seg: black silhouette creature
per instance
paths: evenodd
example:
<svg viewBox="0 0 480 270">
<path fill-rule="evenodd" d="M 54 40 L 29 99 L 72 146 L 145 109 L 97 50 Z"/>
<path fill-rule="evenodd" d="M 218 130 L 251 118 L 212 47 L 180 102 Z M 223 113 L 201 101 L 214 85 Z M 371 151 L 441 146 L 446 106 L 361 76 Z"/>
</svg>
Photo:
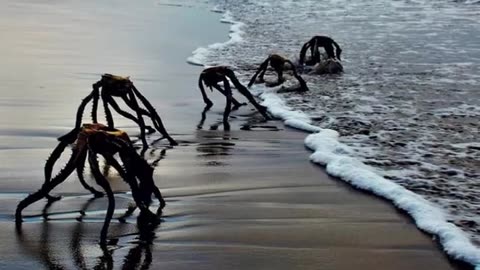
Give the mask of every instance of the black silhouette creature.
<svg viewBox="0 0 480 270">
<path fill-rule="evenodd" d="M 314 36 L 307 42 L 303 46 L 301 50 L 300 55 L 299 64 L 304 65 L 306 54 L 309 48 L 310 49 L 311 55 L 311 59 L 305 63 L 305 64 L 313 66 L 314 65 L 321 62 L 321 58 L 319 50 L 319 47 L 324 47 L 328 59 L 337 59 L 341 61 L 341 56 L 342 50 L 338 44 L 331 38 L 326 36 Z M 334 45 L 336 49 L 334 52 Z"/>
<path fill-rule="evenodd" d="M 15 216 L 17 224 L 22 223 L 22 210 L 28 206 L 43 198 L 49 197 L 48 193 L 54 188 L 62 182 L 77 169 L 78 175 L 82 185 L 97 196 L 101 194 L 86 183 L 83 177 L 83 168 L 87 159 L 96 182 L 106 192 L 108 199 L 108 208 L 104 224 L 101 233 L 101 243 L 106 244 L 107 231 L 115 208 L 115 202 L 113 192 L 108 181 L 102 174 L 99 168 L 97 157 L 99 155 L 103 156 L 108 164 L 117 170 L 119 174 L 129 185 L 132 191 L 132 195 L 136 204 L 144 214 L 156 218 L 157 216 L 151 212 L 148 207 L 151 202 L 151 197 L 153 193 L 159 201 L 160 205 L 160 209 L 166 205 L 160 191 L 153 181 L 153 169 L 135 150 L 127 134 L 120 130 L 107 127 L 101 124 L 96 123 L 94 124 L 85 124 L 79 129 L 74 129 L 70 132 L 59 139 L 60 143 L 47 161 L 45 168 L 45 181 L 40 190 L 28 196 L 18 204 Z M 55 177 L 51 178 L 52 169 L 55 163 L 68 145 L 73 145 L 72 154 L 66 165 Z M 123 166 L 113 157 L 118 154 Z"/>
<path fill-rule="evenodd" d="M 260 66 L 256 72 L 252 77 L 248 85 L 250 88 L 255 82 L 258 75 L 259 82 L 264 83 L 264 76 L 266 72 L 269 65 L 274 69 L 278 76 L 278 80 L 276 84 L 269 86 L 276 86 L 282 84 L 285 80 L 283 77 L 283 71 L 287 69 L 287 64 L 290 65 L 294 76 L 300 84 L 300 91 L 309 91 L 306 83 L 301 76 L 297 74 L 295 66 L 291 61 L 279 55 L 275 54 L 271 54 Z"/>
<path fill-rule="evenodd" d="M 76 119 L 76 123 L 75 127 L 79 129 L 81 125 L 83 113 L 86 105 L 93 100 L 91 117 L 93 123 L 97 123 L 97 112 L 98 102 L 100 98 L 102 99 L 106 117 L 107 123 L 110 128 L 114 128 L 114 123 L 111 111 L 109 105 L 119 114 L 135 122 L 140 128 L 140 135 L 144 148 L 148 147 L 145 135 L 146 130 L 150 133 L 155 132 L 155 129 L 161 133 L 163 137 L 167 139 L 171 145 L 177 145 L 177 143 L 167 132 L 158 114 L 150 103 L 137 89 L 128 77 L 122 77 L 109 74 L 103 74 L 101 80 L 93 84 L 93 90 L 87 97 L 83 99 L 78 109 Z M 126 105 L 136 113 L 136 117 L 120 108 L 114 97 L 120 97 L 126 104 Z M 143 116 L 150 117 L 155 128 L 145 125 Z M 137 100 L 138 98 L 145 108 L 141 108 Z"/>
<path fill-rule="evenodd" d="M 246 97 L 249 101 L 262 115 L 265 119 L 269 120 L 272 118 L 268 115 L 266 107 L 259 104 L 245 86 L 242 85 L 237 78 L 234 73 L 230 68 L 223 66 L 216 66 L 218 67 L 213 67 L 203 70 L 199 78 L 198 84 L 202 94 L 203 99 L 206 105 L 207 110 L 214 104 L 207 96 L 203 84 L 208 87 L 209 87 L 212 92 L 214 87 L 226 97 L 226 105 L 223 117 L 223 122 L 226 127 L 228 127 L 228 118 L 232 108 L 231 106 L 233 102 L 234 109 L 242 105 L 243 105 L 233 98 L 232 92 L 229 79 L 239 92 Z M 218 84 L 223 81 L 223 90 Z"/>
</svg>

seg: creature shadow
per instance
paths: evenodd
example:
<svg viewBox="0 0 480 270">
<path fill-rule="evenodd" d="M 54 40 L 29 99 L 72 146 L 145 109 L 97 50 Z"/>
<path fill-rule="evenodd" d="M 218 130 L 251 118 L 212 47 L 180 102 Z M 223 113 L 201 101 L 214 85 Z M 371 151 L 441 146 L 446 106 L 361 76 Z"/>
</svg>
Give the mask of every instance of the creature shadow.
<svg viewBox="0 0 480 270">
<path fill-rule="evenodd" d="M 40 236 L 37 244 L 34 239 L 28 239 L 22 232 L 21 227 L 17 227 L 16 234 L 19 245 L 24 251 L 32 257 L 39 260 L 47 269 L 70 269 L 71 265 L 62 258 L 55 250 L 69 251 L 73 260 L 73 265 L 79 269 L 114 269 L 114 252 L 122 247 L 116 245 L 119 239 L 112 239 L 111 243 L 116 243 L 113 245 L 94 245 L 100 248 L 100 255 L 94 259 L 90 256 L 83 255 L 85 250 L 92 250 L 92 242 L 83 244 L 82 238 L 86 236 L 83 219 L 85 211 L 96 198 L 92 198 L 85 203 L 80 211 L 81 215 L 75 219 L 78 221 L 72 230 L 70 240 L 68 244 L 60 241 L 52 241 L 59 246 L 51 246 L 50 233 L 56 233 L 51 227 L 51 222 L 46 218 L 41 224 Z M 156 237 L 156 231 L 161 222 L 151 223 L 151 218 L 140 213 L 137 219 L 136 225 L 138 230 L 137 236 L 134 241 L 129 242 L 128 246 L 132 246 L 123 259 L 121 269 L 150 269 L 153 260 L 151 248 Z M 42 211 L 42 216 L 48 217 L 47 212 L 52 203 L 48 203 Z M 160 221 L 161 211 L 156 211 Z"/>
</svg>

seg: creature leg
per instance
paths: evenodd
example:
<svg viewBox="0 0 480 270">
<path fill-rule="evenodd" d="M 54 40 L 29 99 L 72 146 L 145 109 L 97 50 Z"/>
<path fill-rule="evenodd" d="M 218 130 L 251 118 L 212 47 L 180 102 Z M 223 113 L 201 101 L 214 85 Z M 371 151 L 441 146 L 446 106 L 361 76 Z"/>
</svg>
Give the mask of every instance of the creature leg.
<svg viewBox="0 0 480 270">
<path fill-rule="evenodd" d="M 268 68 L 268 64 L 270 60 L 270 57 L 269 57 L 261 64 L 256 72 L 252 77 L 249 82 L 248 87 L 250 87 L 254 84 L 257 77 L 257 75 L 261 74 L 260 75 L 260 81 L 263 82 L 264 80 L 264 78 L 263 78 L 267 68 Z"/>
<path fill-rule="evenodd" d="M 246 103 L 242 103 L 238 102 L 234 97 L 233 99 L 233 95 L 232 93 L 232 98 L 233 108 L 237 108 L 241 106 L 246 105 Z M 220 92 L 221 92 L 226 98 L 227 94 L 217 83 L 216 85 L 212 86 Z"/>
<path fill-rule="evenodd" d="M 84 150 L 79 154 L 79 156 L 77 164 L 77 174 L 80 181 L 80 182 L 84 188 L 88 190 L 93 194 L 95 198 L 103 197 L 105 195 L 101 192 L 97 190 L 86 183 L 83 173 L 84 172 L 84 168 L 87 156 L 87 152 L 88 151 Z"/>
<path fill-rule="evenodd" d="M 329 44 L 324 46 L 325 50 L 327 54 L 328 58 L 334 59 L 335 57 L 334 48 L 332 44 L 331 43 Z"/>
<path fill-rule="evenodd" d="M 198 85 L 201 91 L 202 96 L 203 100 L 206 105 L 207 108 L 211 108 L 209 107 L 213 106 L 213 102 L 210 100 L 206 94 L 203 83 L 203 74 L 201 74 L 198 81 Z"/>
<path fill-rule="evenodd" d="M 23 209 L 45 197 L 47 197 L 48 193 L 55 187 L 64 181 L 75 169 L 77 158 L 77 151 L 73 151 L 73 153 L 66 165 L 57 175 L 48 182 L 46 182 L 42 185 L 41 189 L 36 192 L 31 194 L 21 201 L 18 205 L 16 211 L 15 218 L 17 223 L 20 223 L 22 220 L 21 213 Z"/>
<path fill-rule="evenodd" d="M 92 109 L 91 114 L 93 124 L 94 123 L 98 123 L 97 118 L 97 113 L 99 98 L 99 91 L 98 87 L 94 85 L 93 87 L 94 89 L 92 93 L 93 93 L 93 98 Z"/>
<path fill-rule="evenodd" d="M 50 182 L 51 178 L 51 174 L 55 163 L 60 157 L 63 152 L 68 145 L 68 143 L 64 142 L 60 142 L 57 146 L 53 151 L 50 156 L 47 160 L 44 168 L 44 172 L 45 180 L 44 185 L 49 182 Z M 48 194 L 46 196 L 49 201 L 52 202 L 58 200 L 62 199 L 61 198 L 60 196 L 52 196 Z"/>
<path fill-rule="evenodd" d="M 270 120 L 271 118 L 267 113 L 267 109 L 266 107 L 259 104 L 258 103 L 250 92 L 244 86 L 239 83 L 236 83 L 235 85 L 238 91 L 247 98 L 252 105 L 263 115 L 266 120 Z"/>
<path fill-rule="evenodd" d="M 141 114 L 139 110 L 139 106 L 136 99 L 134 94 L 132 93 L 134 92 L 129 91 L 128 95 L 132 103 L 132 109 L 136 112 L 139 126 L 140 128 L 140 139 L 142 140 L 143 146 L 145 149 L 148 148 L 148 144 L 146 138 L 145 132 L 146 126 L 145 128 L 145 123 Z M 155 121 L 154 124 L 155 126 Z"/>
<path fill-rule="evenodd" d="M 223 117 L 223 122 L 225 130 L 229 130 L 230 128 L 230 126 L 228 122 L 228 118 L 231 111 L 232 97 L 232 93 L 230 85 L 227 79 L 225 77 L 223 81 L 224 84 L 226 100 L 226 105 Z"/>
<path fill-rule="evenodd" d="M 102 97 L 103 106 L 104 106 L 105 115 L 107 122 L 109 128 L 114 128 L 114 123 L 112 114 L 110 109 L 109 108 L 108 97 L 104 94 L 102 93 L 101 97 Z"/>
<path fill-rule="evenodd" d="M 115 111 L 126 118 L 130 119 L 138 125 L 139 125 L 139 122 L 137 118 L 136 118 L 131 114 L 127 112 L 122 110 L 119 106 L 117 102 L 115 101 L 113 97 L 107 97 L 107 99 L 109 103 Z M 148 126 L 145 126 L 148 131 L 148 133 L 154 133 L 155 131 L 152 127 Z M 141 113 L 143 113 L 142 111 Z"/>
<path fill-rule="evenodd" d="M 153 121 L 155 126 L 160 133 L 169 141 L 170 145 L 178 145 L 178 143 L 172 138 L 170 136 L 166 130 L 162 122 L 160 117 L 154 108 L 150 103 L 135 87 L 136 86 L 132 86 L 134 92 L 134 95 L 133 94 L 132 93 L 132 98 L 134 98 L 134 96 L 137 96 L 149 112 Z M 139 114 L 141 113 L 136 110 Z"/>
<path fill-rule="evenodd" d="M 144 211 L 146 207 L 145 204 L 140 195 L 140 191 L 137 183 L 134 177 L 128 169 L 127 168 L 127 173 L 125 170 L 120 164 L 113 156 L 109 155 L 104 155 L 105 158 L 107 162 L 108 163 L 117 170 L 121 177 L 129 184 L 130 188 L 132 191 L 132 195 L 138 207 L 140 207 Z M 131 167 L 128 165 L 126 165 L 126 167 Z"/>
<path fill-rule="evenodd" d="M 277 74 L 278 78 L 277 81 L 278 85 L 282 84 L 284 82 L 283 73 L 283 66 L 281 67 L 275 69 L 275 70 Z"/>
<path fill-rule="evenodd" d="M 77 110 L 76 121 L 75 128 L 79 129 L 81 125 L 82 119 L 83 114 L 85 107 L 88 103 L 93 97 L 94 95 L 93 90 L 88 96 L 83 99 Z"/>
<path fill-rule="evenodd" d="M 101 173 L 98 164 L 97 156 L 93 151 L 89 150 L 88 157 L 90 166 L 95 179 L 98 185 L 102 187 L 106 193 L 108 198 L 108 207 L 103 228 L 102 226 L 100 241 L 101 245 L 105 245 L 106 243 L 108 228 L 115 209 L 115 201 L 113 192 L 107 180 Z"/>
<path fill-rule="evenodd" d="M 298 74 L 295 67 L 291 61 L 287 60 L 287 64 L 288 62 L 293 67 L 292 71 L 294 76 L 298 81 L 300 85 L 300 90 L 303 91 L 308 91 L 309 89 L 306 83 L 300 75 L 298 75 Z"/>
</svg>

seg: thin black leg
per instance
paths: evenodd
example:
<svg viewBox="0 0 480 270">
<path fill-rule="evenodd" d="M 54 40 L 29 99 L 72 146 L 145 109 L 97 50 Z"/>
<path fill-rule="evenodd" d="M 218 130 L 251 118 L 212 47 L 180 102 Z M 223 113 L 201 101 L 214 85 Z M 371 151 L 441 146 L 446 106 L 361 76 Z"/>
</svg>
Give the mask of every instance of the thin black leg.
<svg viewBox="0 0 480 270">
<path fill-rule="evenodd" d="M 66 165 L 57 175 L 48 182 L 46 182 L 42 185 L 41 189 L 36 192 L 31 194 L 21 201 L 18 205 L 16 211 L 15 218 L 17 223 L 20 223 L 22 220 L 21 212 L 27 207 L 32 204 L 47 196 L 50 191 L 55 187 L 61 183 L 75 170 L 77 157 L 77 151 L 73 151 L 73 153 Z"/>
<path fill-rule="evenodd" d="M 113 192 L 107 180 L 101 173 L 98 164 L 97 156 L 94 152 L 90 150 L 88 154 L 89 163 L 93 174 L 96 181 L 98 185 L 102 187 L 106 193 L 108 198 L 108 207 L 106 215 L 104 224 L 101 231 L 100 242 L 101 245 L 105 245 L 106 243 L 108 228 L 114 212 L 115 206 L 115 201 Z"/>
<path fill-rule="evenodd" d="M 168 140 L 171 145 L 178 145 L 178 143 L 172 138 L 171 137 L 166 130 L 160 117 L 154 108 L 146 98 L 137 90 L 135 86 L 131 86 L 135 96 L 137 96 L 145 107 L 149 112 L 151 116 L 155 126 L 160 133 Z"/>
<path fill-rule="evenodd" d="M 104 194 L 91 186 L 87 183 L 86 182 L 84 176 L 84 170 L 85 164 L 87 157 L 87 150 L 83 150 L 79 155 L 79 156 L 76 169 L 79 180 L 83 187 L 88 190 L 93 194 L 95 198 L 103 197 Z"/>
</svg>

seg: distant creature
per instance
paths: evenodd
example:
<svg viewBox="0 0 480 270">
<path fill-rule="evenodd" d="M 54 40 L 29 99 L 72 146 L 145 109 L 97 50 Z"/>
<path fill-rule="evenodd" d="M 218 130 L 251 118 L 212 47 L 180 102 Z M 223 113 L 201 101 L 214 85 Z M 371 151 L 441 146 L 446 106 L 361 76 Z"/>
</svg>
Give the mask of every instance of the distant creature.
<svg viewBox="0 0 480 270">
<path fill-rule="evenodd" d="M 258 75 L 259 82 L 264 83 L 264 76 L 269 65 L 273 68 L 276 73 L 277 73 L 278 77 L 277 83 L 270 86 L 276 86 L 282 84 L 285 80 L 283 77 L 283 71 L 287 69 L 287 64 L 290 65 L 294 76 L 300 84 L 299 91 L 309 91 L 308 87 L 306 83 L 300 75 L 298 75 L 294 64 L 289 60 L 279 55 L 275 54 L 271 54 L 260 66 L 256 72 L 252 77 L 248 85 L 250 88 L 255 82 Z"/>
<path fill-rule="evenodd" d="M 243 104 L 234 99 L 228 78 L 241 94 L 245 96 L 248 100 L 260 113 L 267 120 L 271 119 L 267 112 L 267 108 L 259 104 L 245 86 L 242 85 L 237 78 L 234 73 L 229 67 L 219 66 L 208 68 L 203 70 L 199 77 L 198 84 L 204 101 L 206 105 L 206 111 L 214 104 L 207 96 L 203 84 L 207 87 L 209 87 L 212 92 L 214 87 L 215 88 L 226 97 L 226 105 L 223 116 L 223 122 L 225 127 L 229 128 L 228 120 L 232 107 L 231 108 L 233 102 L 234 109 L 246 104 Z M 223 82 L 223 90 L 218 83 Z"/>
<path fill-rule="evenodd" d="M 83 99 L 78 109 L 76 119 L 76 123 L 75 127 L 79 129 L 81 125 L 83 112 L 89 101 L 93 100 L 91 115 L 93 123 L 97 123 L 97 112 L 98 102 L 100 98 L 102 99 L 106 116 L 107 123 L 110 128 L 114 128 L 114 121 L 110 110 L 109 105 L 119 114 L 135 122 L 140 128 L 140 135 L 144 148 L 148 148 L 145 132 L 147 130 L 151 133 L 157 130 L 162 134 L 163 138 L 167 139 L 171 145 L 177 145 L 177 143 L 167 132 L 158 114 L 148 100 L 138 91 L 129 77 L 123 77 L 110 74 L 104 74 L 100 80 L 93 84 L 93 91 Z M 121 109 L 113 97 L 120 97 L 126 104 L 126 105 L 136 113 L 137 117 Z M 155 129 L 149 126 L 146 126 L 143 117 L 144 116 L 151 118 Z M 140 107 L 137 97 L 145 107 L 145 109 Z"/>
<path fill-rule="evenodd" d="M 108 181 L 100 171 L 97 156 L 101 154 L 105 159 L 107 164 L 116 169 L 121 177 L 127 182 L 131 189 L 133 198 L 143 214 L 150 216 L 152 220 L 157 219 L 157 215 L 153 214 L 149 209 L 152 193 L 159 201 L 161 210 L 166 204 L 161 193 L 153 180 L 153 169 L 136 151 L 126 133 L 120 130 L 111 128 L 98 123 L 85 124 L 79 129 L 75 128 L 70 132 L 59 138 L 60 143 L 55 149 L 45 165 L 45 181 L 40 190 L 28 196 L 18 204 L 15 215 L 17 226 L 22 223 L 22 210 L 30 205 L 43 198 L 47 198 L 51 201 L 60 199 L 48 195 L 50 191 L 63 182 L 76 170 L 81 183 L 97 197 L 103 194 L 94 189 L 85 182 L 83 175 L 84 166 L 87 159 L 96 182 L 106 192 L 108 199 L 108 208 L 100 239 L 101 244 L 105 244 L 109 225 L 115 208 L 115 201 L 113 192 Z M 72 154 L 66 165 L 55 177 L 51 178 L 51 173 L 55 163 L 68 145 L 73 145 Z M 121 165 L 114 157 L 117 153 L 123 165 Z"/>
<path fill-rule="evenodd" d="M 299 61 L 299 65 L 303 65 L 305 61 L 305 57 L 308 49 L 310 49 L 311 59 L 305 64 L 313 66 L 314 65 L 321 62 L 321 56 L 319 50 L 320 47 L 323 47 L 325 50 L 327 55 L 327 59 L 337 59 L 341 61 L 341 56 L 342 50 L 338 44 L 332 38 L 325 36 L 314 36 L 307 42 L 303 46 L 300 52 Z M 334 52 L 334 45 L 336 49 Z"/>
</svg>

